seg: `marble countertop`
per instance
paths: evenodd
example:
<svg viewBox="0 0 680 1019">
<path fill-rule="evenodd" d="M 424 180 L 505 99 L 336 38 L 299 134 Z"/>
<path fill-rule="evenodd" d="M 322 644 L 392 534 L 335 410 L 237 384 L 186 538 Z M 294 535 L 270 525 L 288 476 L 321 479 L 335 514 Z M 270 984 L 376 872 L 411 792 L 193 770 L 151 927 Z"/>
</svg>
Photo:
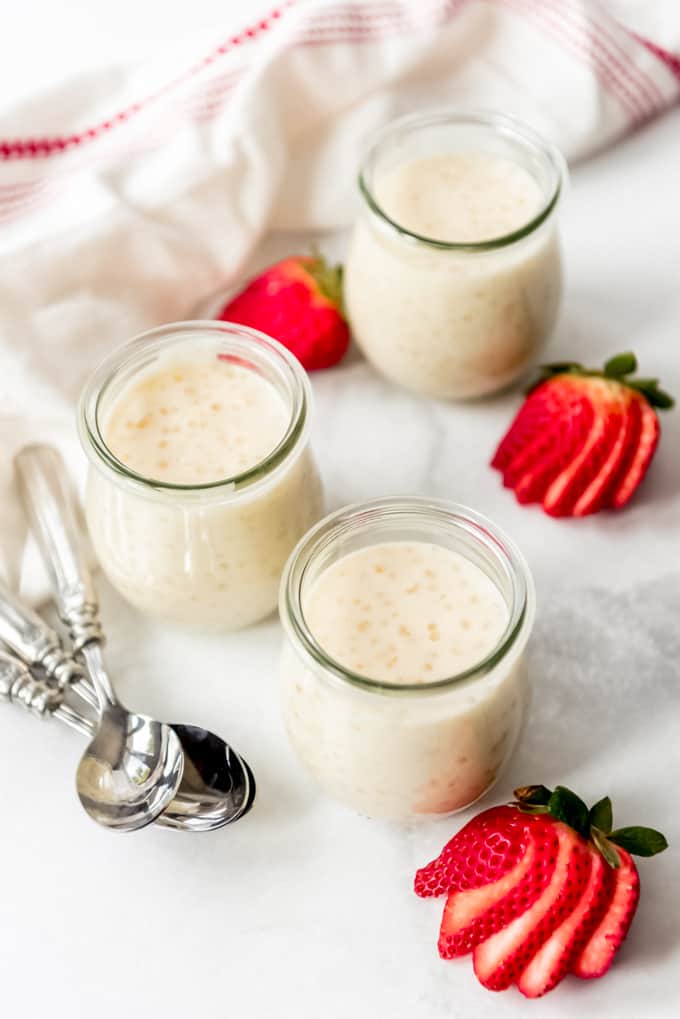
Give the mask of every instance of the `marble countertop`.
<svg viewBox="0 0 680 1019">
<path fill-rule="evenodd" d="M 204 637 L 152 624 L 133 613 L 102 581 L 103 612 L 110 638 L 108 658 L 123 698 L 140 710 L 208 725 L 229 738 L 251 761 L 260 784 L 253 814 L 232 829 L 197 837 L 149 829 L 135 836 L 115 836 L 96 828 L 81 811 L 74 790 L 74 772 L 82 747 L 78 737 L 55 723 L 44 726 L 5 707 L 0 713 L 0 765 L 4 817 L 0 845 L 2 908 L 0 939 L 2 1012 L 17 1019 L 45 1014 L 57 1019 L 208 1015 L 250 1019 L 382 1019 L 508 1019 L 534 1011 L 546 1019 L 614 1013 L 618 1019 L 669 1019 L 680 1011 L 680 813 L 676 809 L 680 753 L 680 412 L 664 416 L 661 447 L 645 486 L 625 513 L 561 522 L 516 504 L 486 463 L 519 401 L 517 392 L 470 406 L 434 404 L 389 387 L 354 352 L 340 368 L 315 378 L 317 449 L 331 507 L 382 494 L 419 493 L 463 501 L 496 519 L 523 548 L 537 581 L 539 612 L 529 655 L 535 695 L 522 744 L 489 802 L 505 799 L 519 782 L 567 783 L 591 802 L 609 792 L 620 824 L 645 823 L 665 830 L 672 849 L 655 861 L 641 861 L 642 901 L 630 936 L 607 980 L 583 983 L 571 978 L 539 1005 L 528 1004 L 515 990 L 496 996 L 478 986 L 468 959 L 444 964 L 435 951 L 441 904 L 418 900 L 411 892 L 412 875 L 467 818 L 396 827 L 361 818 L 326 800 L 309 784 L 288 748 L 277 705 L 277 658 L 281 634 L 276 619 L 235 635 Z M 680 236 L 676 185 L 680 175 L 680 114 L 680 109 L 575 171 L 563 216 L 568 281 L 563 314 L 548 354 L 596 363 L 622 348 L 636 350 L 645 374 L 660 374 L 666 387 L 680 397 Z"/>
</svg>

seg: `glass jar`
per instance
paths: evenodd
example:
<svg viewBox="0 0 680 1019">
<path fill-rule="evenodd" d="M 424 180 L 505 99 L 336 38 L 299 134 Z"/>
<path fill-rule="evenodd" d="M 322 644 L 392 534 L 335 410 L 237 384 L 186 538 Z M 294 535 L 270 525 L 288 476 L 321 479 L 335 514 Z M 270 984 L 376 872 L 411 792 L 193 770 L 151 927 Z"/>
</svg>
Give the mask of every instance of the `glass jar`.
<svg viewBox="0 0 680 1019">
<path fill-rule="evenodd" d="M 513 751 L 527 707 L 527 688 L 524 651 L 533 626 L 535 611 L 534 587 L 526 562 L 517 549 L 490 521 L 463 506 L 424 499 L 387 498 L 342 509 L 317 524 L 296 547 L 281 578 L 280 613 L 286 636 L 281 661 L 283 715 L 291 743 L 303 766 L 326 793 L 362 814 L 399 821 L 452 813 L 470 805 L 494 784 Z M 393 542 L 426 542 L 458 553 L 480 568 L 496 586 L 507 606 L 508 622 L 498 644 L 485 658 L 463 673 L 429 683 L 391 684 L 349 671 L 330 657 L 318 643 L 305 618 L 304 605 L 311 586 L 326 569 L 349 554 L 372 545 Z"/>
<path fill-rule="evenodd" d="M 281 572 L 292 547 L 323 512 L 321 485 L 309 444 L 311 392 L 307 376 L 297 360 L 276 341 L 254 330 L 234 324 L 198 321 L 173 324 L 148 331 L 112 353 L 93 374 L 82 395 L 78 416 L 81 442 L 90 462 L 86 494 L 86 516 L 95 552 L 110 582 L 136 608 L 169 621 L 226 629 L 242 627 L 266 616 L 275 608 Z M 166 483 L 137 474 L 114 456 L 104 440 L 106 420 L 119 395 L 147 373 L 174 355 L 184 358 L 214 356 L 260 374 L 283 399 L 289 415 L 285 434 L 267 457 L 239 475 L 188 485 Z"/>
<path fill-rule="evenodd" d="M 562 277 L 556 214 L 566 175 L 565 163 L 558 151 L 517 120 L 497 114 L 436 111 L 406 116 L 387 126 L 373 141 L 358 176 L 362 205 L 346 260 L 344 288 L 346 309 L 354 337 L 370 362 L 387 378 L 417 392 L 440 398 L 475 398 L 506 387 L 525 371 L 547 340 L 557 317 Z M 409 173 L 409 192 L 403 192 L 400 202 L 415 200 L 422 185 L 418 175 L 429 160 L 463 155 L 501 157 L 533 190 L 540 206 L 520 228 L 478 241 L 455 243 L 455 237 L 440 238 L 418 234 L 386 212 L 381 194 L 394 171 Z M 508 213 L 508 195 L 483 194 L 482 213 L 499 223 Z M 438 181 L 440 210 L 454 202 L 454 171 L 446 172 L 446 163 L 440 163 L 443 176 Z M 470 199 L 458 193 L 455 200 L 469 205 Z"/>
</svg>

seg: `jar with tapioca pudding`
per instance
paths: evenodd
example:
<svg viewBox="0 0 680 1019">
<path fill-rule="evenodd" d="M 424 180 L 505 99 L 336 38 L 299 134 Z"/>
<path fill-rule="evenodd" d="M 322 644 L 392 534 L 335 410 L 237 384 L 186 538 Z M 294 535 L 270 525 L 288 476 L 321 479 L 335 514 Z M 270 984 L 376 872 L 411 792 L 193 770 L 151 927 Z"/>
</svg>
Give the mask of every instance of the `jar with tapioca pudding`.
<svg viewBox="0 0 680 1019">
<path fill-rule="evenodd" d="M 309 444 L 311 397 L 308 377 L 295 358 L 277 342 L 254 330 L 228 323 L 184 322 L 150 330 L 114 352 L 96 371 L 83 392 L 79 412 L 79 436 L 90 463 L 86 495 L 87 522 L 97 558 L 111 583 L 134 607 L 169 621 L 230 630 L 266 617 L 275 608 L 281 572 L 291 549 L 322 513 L 321 485 Z"/>
<path fill-rule="evenodd" d="M 286 566 L 281 585 L 280 613 L 285 632 L 281 666 L 283 713 L 291 744 L 305 770 L 326 793 L 364 815 L 404 821 L 447 814 L 466 808 L 492 786 L 508 760 L 518 738 L 528 699 L 524 651 L 533 626 L 535 607 L 534 588 L 526 563 L 517 549 L 489 520 L 464 507 L 435 500 L 383 499 L 343 509 L 320 522 L 301 540 Z"/>
<path fill-rule="evenodd" d="M 566 178 L 566 165 L 558 151 L 521 122 L 495 113 L 462 113 L 443 110 L 413 114 L 389 124 L 371 144 L 359 175 L 362 208 L 352 236 L 345 269 L 345 303 L 354 338 L 370 362 L 388 379 L 421 393 L 440 398 L 480 397 L 510 385 L 533 362 L 547 340 L 557 317 L 562 277 L 556 214 Z"/>
</svg>

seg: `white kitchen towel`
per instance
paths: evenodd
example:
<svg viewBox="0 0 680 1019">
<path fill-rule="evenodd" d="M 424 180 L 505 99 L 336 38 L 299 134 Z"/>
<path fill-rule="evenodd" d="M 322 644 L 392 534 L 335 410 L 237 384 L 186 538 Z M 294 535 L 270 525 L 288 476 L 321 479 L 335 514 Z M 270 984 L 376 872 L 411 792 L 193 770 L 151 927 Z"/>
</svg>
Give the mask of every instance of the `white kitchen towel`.
<svg viewBox="0 0 680 1019">
<path fill-rule="evenodd" d="M 355 180 L 361 150 L 374 131 L 390 118 L 418 108 L 445 104 L 493 108 L 518 115 L 557 143 L 572 161 L 608 144 L 675 103 L 680 92 L 680 5 L 674 0 L 614 0 L 599 3 L 594 0 L 290 0 L 250 21 L 153 48 L 148 59 L 83 72 L 11 108 L 4 93 L 0 114 L 0 571 L 35 601 L 44 593 L 12 486 L 11 459 L 18 446 L 31 439 L 49 439 L 61 446 L 75 475 L 83 476 L 84 462 L 75 437 L 74 406 L 81 383 L 107 350 L 147 327 L 187 317 L 198 301 L 224 283 L 236 279 L 269 231 L 337 231 L 349 225 L 356 209 Z"/>
</svg>

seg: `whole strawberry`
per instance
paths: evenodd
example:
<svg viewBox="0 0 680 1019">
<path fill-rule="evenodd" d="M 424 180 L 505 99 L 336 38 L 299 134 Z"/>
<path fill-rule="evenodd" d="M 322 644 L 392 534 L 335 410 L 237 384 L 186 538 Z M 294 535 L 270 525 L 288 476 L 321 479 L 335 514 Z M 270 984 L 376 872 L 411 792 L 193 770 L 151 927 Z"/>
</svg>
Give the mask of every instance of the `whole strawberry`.
<svg viewBox="0 0 680 1019">
<path fill-rule="evenodd" d="M 584 516 L 606 508 L 619 509 L 628 502 L 644 478 L 658 444 L 660 429 L 656 410 L 673 407 L 673 399 L 659 388 L 657 379 L 631 379 L 638 366 L 635 356 L 629 352 L 612 357 L 601 371 L 591 371 L 576 363 L 562 363 L 545 366 L 537 383 L 532 389 L 493 457 L 492 465 L 502 473 L 504 486 L 512 488 L 519 503 L 540 503 L 545 512 L 553 516 Z"/>
<path fill-rule="evenodd" d="M 447 843 L 438 858 L 416 873 L 415 890 L 419 896 L 447 895 L 438 942 L 440 956 L 446 960 L 472 952 L 474 972 L 487 989 L 504 990 L 514 983 L 527 998 L 539 997 L 555 987 L 570 972 L 582 978 L 600 977 L 607 971 L 630 926 L 639 900 L 639 877 L 630 853 L 648 857 L 666 849 L 666 838 L 652 829 L 634 827 L 612 830 L 612 808 L 609 798 L 602 799 L 590 809 L 573 792 L 559 785 L 553 792 L 540 784 L 515 790 L 515 803 L 490 809 L 476 816 Z"/>
<path fill-rule="evenodd" d="M 331 367 L 343 358 L 349 346 L 349 330 L 342 313 L 342 270 L 340 266 L 330 267 L 320 255 L 289 257 L 269 267 L 248 283 L 245 289 L 224 306 L 217 318 L 253 327 L 276 339 L 295 355 L 304 367 L 310 371 Z"/>
</svg>

